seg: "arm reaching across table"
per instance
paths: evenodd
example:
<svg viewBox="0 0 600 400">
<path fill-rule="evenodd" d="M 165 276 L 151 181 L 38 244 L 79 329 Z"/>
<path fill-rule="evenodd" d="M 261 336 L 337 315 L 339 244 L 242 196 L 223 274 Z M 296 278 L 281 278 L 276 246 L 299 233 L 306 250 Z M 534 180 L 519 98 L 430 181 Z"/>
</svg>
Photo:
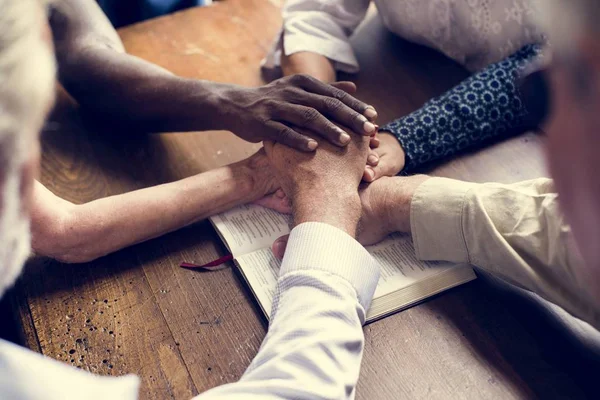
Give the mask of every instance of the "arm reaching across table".
<svg viewBox="0 0 600 400">
<path fill-rule="evenodd" d="M 352 96 L 356 86 L 344 81 L 330 86 L 308 76 L 298 76 L 281 79 L 263 87 L 253 88 L 179 77 L 160 67 L 126 53 L 116 32 L 94 0 L 51 0 L 50 5 L 50 19 L 59 67 L 59 79 L 66 89 L 83 106 L 103 116 L 107 116 L 131 129 L 155 132 L 172 131 L 192 131 L 222 129 L 230 130 L 246 140 L 256 142 L 267 139 L 283 142 L 299 150 L 313 151 L 318 143 L 291 127 L 304 127 L 338 145 L 343 146 L 349 142 L 349 136 L 329 120 L 335 121 L 362 135 L 368 135 L 376 129 L 367 119 L 376 118 L 375 110 Z"/>
<path fill-rule="evenodd" d="M 268 57 L 270 66 L 280 65 L 285 76 L 301 73 L 308 74 L 324 82 L 331 82 L 336 80 L 336 70 L 353 73 L 358 71 L 359 66 L 348 38 L 363 20 L 370 4 L 370 0 L 351 1 L 347 0 L 291 0 L 286 2 L 283 11 L 283 27 L 277 42 Z"/>
<path fill-rule="evenodd" d="M 383 178 L 367 187 L 361 194 L 363 209 L 359 239 L 364 245 L 377 242 L 391 232 L 411 232 L 417 257 L 425 261 L 437 260 L 473 264 L 511 283 L 536 293 L 596 327 L 600 327 L 600 301 L 593 294 L 590 278 L 580 258 L 569 227 L 559 209 L 558 198 L 551 180 L 543 178 L 509 185 L 493 183 L 481 184 L 469 183 L 443 178 L 434 178 L 418 175 L 410 177 Z"/>
<path fill-rule="evenodd" d="M 73 204 L 56 196 L 37 181 L 34 188 L 31 225 L 33 250 L 38 254 L 52 257 L 64 262 L 86 262 L 124 248 L 168 233 L 230 208 L 256 200 L 276 190 L 278 185 L 263 150 L 246 160 L 200 174 L 175 182 L 104 198 L 80 205 Z"/>
<path fill-rule="evenodd" d="M 352 398 L 358 377 L 364 344 L 362 326 L 379 277 L 379 266 L 363 247 L 344 231 L 323 223 L 309 222 L 298 225 L 291 233 L 286 254 L 280 272 L 268 333 L 257 355 L 239 382 L 219 387 L 200 395 L 199 399 L 245 398 L 310 399 Z"/>
<path fill-rule="evenodd" d="M 291 200 L 296 227 L 292 230 L 278 280 L 275 298 L 271 314 L 269 330 L 258 354 L 239 382 L 218 387 L 198 397 L 203 399 L 216 398 L 277 398 L 312 399 L 353 398 L 360 367 L 364 342 L 362 326 L 379 278 L 379 266 L 364 248 L 354 239 L 360 212 L 360 201 L 357 188 L 361 178 L 368 151 L 368 139 L 357 137 L 342 151 L 324 143 L 314 156 L 295 152 L 281 145 L 266 143 L 266 150 L 284 190 Z"/>
<path fill-rule="evenodd" d="M 525 106 L 519 88 L 519 80 L 526 67 L 534 62 L 541 53 L 541 45 L 528 45 L 508 58 L 485 69 L 469 78 L 443 95 L 428 102 L 420 109 L 383 126 L 380 132 L 388 132 L 396 136 L 403 150 L 404 171 L 408 172 L 424 164 L 453 156 L 460 152 L 484 143 L 489 140 L 501 137 L 536 126 L 541 122 L 541 116 L 531 114 Z"/>
<path fill-rule="evenodd" d="M 537 127 L 542 121 L 549 106 L 546 92 L 538 91 L 526 100 L 520 89 L 521 74 L 538 60 L 542 50 L 540 45 L 528 45 L 506 59 L 490 66 L 469 78 L 444 94 L 429 101 L 418 110 L 408 115 L 397 119 L 383 126 L 378 136 L 381 142 L 380 146 L 374 150 L 380 160 L 376 166 L 366 168 L 365 181 L 371 182 L 383 176 L 393 176 L 400 172 L 409 173 L 429 163 L 436 162 L 452 157 L 466 150 L 479 147 L 490 141 L 496 140 Z M 390 135 L 398 140 L 390 140 Z"/>
</svg>

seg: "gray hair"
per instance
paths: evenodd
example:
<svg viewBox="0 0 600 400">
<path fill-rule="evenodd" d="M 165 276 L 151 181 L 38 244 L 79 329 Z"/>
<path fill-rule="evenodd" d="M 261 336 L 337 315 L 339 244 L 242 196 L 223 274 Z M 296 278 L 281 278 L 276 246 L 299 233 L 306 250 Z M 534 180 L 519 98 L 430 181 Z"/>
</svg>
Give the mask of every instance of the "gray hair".
<svg viewBox="0 0 600 400">
<path fill-rule="evenodd" d="M 43 30 L 45 14 L 40 0 L 0 0 L 0 296 L 14 281 L 19 274 L 30 250 L 29 218 L 24 211 L 21 189 L 24 168 L 33 155 L 33 151 L 37 148 L 37 135 L 43 123 L 47 109 L 53 100 L 56 68 L 51 44 L 43 41 Z"/>
<path fill-rule="evenodd" d="M 45 22 L 45 11 L 40 0 L 0 0 L 0 168 L 6 172 L 6 167 L 13 163 L 20 163 L 27 149 L 20 149 L 19 143 L 25 142 L 24 129 L 38 129 L 45 115 L 47 105 L 52 101 L 54 93 L 55 77 L 56 68 L 51 46 L 44 43 L 41 28 Z"/>
</svg>

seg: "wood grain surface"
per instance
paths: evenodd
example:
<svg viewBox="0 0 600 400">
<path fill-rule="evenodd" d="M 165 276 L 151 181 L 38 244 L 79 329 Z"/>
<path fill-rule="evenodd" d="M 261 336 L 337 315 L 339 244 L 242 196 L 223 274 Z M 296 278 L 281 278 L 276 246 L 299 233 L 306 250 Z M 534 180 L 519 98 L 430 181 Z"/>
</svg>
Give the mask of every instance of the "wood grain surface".
<svg viewBox="0 0 600 400">
<path fill-rule="evenodd" d="M 73 366 L 104 375 L 138 374 L 142 379 L 141 399 L 188 398 L 212 387 L 237 380 L 255 355 L 266 332 L 266 323 L 251 295 L 233 268 L 207 273 L 179 269 L 180 261 L 205 263 L 226 253 L 224 248 L 207 221 L 86 264 L 67 265 L 39 257 L 29 263 L 13 297 L 27 346 Z M 365 356 L 356 398 L 361 399 L 433 398 L 591 398 L 591 378 L 599 365 L 590 347 L 585 347 L 526 296 L 516 294 L 485 278 L 440 295 L 418 306 L 367 326 Z M 43 133 L 42 181 L 54 193 L 78 203 L 188 176 L 248 157 L 258 148 L 227 132 L 177 133 L 138 137 L 105 124 L 101 127 L 87 119 L 65 93 L 60 93 L 59 103 Z M 128 52 L 162 66 L 182 76 L 253 86 L 263 84 L 259 66 L 280 26 L 280 0 L 227 0 L 210 7 L 193 9 L 119 30 Z M 359 83 L 359 97 L 378 108 L 381 123 L 410 112 L 467 76 L 462 68 L 433 51 L 409 43 L 388 33 L 373 10 L 352 41 L 363 70 L 349 78 Z M 528 133 L 452 161 L 430 171 L 434 174 L 478 182 L 491 181 L 511 182 L 545 175 L 542 136 Z"/>
</svg>

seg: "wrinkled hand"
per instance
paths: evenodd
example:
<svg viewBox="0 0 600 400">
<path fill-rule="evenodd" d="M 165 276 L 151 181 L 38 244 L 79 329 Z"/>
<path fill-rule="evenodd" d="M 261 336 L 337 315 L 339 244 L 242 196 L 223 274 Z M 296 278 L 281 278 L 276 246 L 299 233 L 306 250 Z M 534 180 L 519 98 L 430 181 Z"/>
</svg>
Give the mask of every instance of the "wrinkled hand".
<svg viewBox="0 0 600 400">
<path fill-rule="evenodd" d="M 357 236 L 360 243 L 364 245 L 371 245 L 377 243 L 393 232 L 410 232 L 410 208 L 413 196 L 419 186 L 430 177 L 423 175 L 416 175 L 408 177 L 383 177 L 372 183 L 363 185 L 359 191 L 362 207 L 362 213 Z"/>
<path fill-rule="evenodd" d="M 267 195 L 253 202 L 253 203 L 276 211 L 282 213 L 287 214 L 291 214 L 292 212 L 291 204 L 286 194 L 282 189 L 278 189 L 273 193 Z"/>
<path fill-rule="evenodd" d="M 360 213 L 360 199 L 358 193 L 358 188 L 364 169 L 369 149 L 369 138 L 353 135 L 351 142 L 347 147 L 339 148 L 321 140 L 319 150 L 314 153 L 305 153 L 296 151 L 284 145 L 271 142 L 265 142 L 265 149 L 268 157 L 276 171 L 277 177 L 283 190 L 292 204 L 295 224 L 311 221 L 324 222 L 344 230 L 354 236 Z"/>
<path fill-rule="evenodd" d="M 370 184 L 363 184 L 359 192 L 362 208 L 357 237 L 358 241 L 364 245 L 371 245 L 379 242 L 393 232 L 410 232 L 410 207 L 414 193 L 421 184 L 430 177 L 423 175 L 418 175 L 409 177 L 384 177 Z M 288 239 L 288 235 L 279 238 L 273 243 L 272 248 L 274 255 L 278 258 L 283 258 Z"/>
<path fill-rule="evenodd" d="M 223 91 L 221 107 L 226 119 L 226 127 L 245 140 L 252 142 L 267 140 L 282 143 L 301 151 L 314 151 L 318 145 L 318 141 L 302 132 L 308 130 L 314 135 L 319 136 L 338 146 L 344 146 L 350 143 L 350 135 L 333 123 L 337 123 L 360 135 L 371 135 L 375 130 L 375 125 L 371 122 L 378 116 L 374 108 L 354 98 L 351 94 L 356 91 L 356 86 L 350 82 L 338 82 L 330 85 L 321 82 L 307 75 L 296 75 L 280 79 L 259 88 L 244 88 L 230 86 Z"/>
<path fill-rule="evenodd" d="M 243 160 L 231 165 L 236 174 L 240 174 L 244 178 L 243 182 L 247 182 L 255 198 L 261 198 L 268 195 L 274 194 L 280 187 L 279 183 L 264 149 L 264 147 L 251 156 Z"/>
<path fill-rule="evenodd" d="M 371 139 L 371 152 L 368 158 L 368 162 L 363 177 L 364 182 L 373 182 L 378 179 L 385 176 L 391 177 L 396 175 L 401 172 L 405 164 L 405 154 L 398 140 L 391 134 L 384 132 L 377 134 L 375 138 Z"/>
</svg>

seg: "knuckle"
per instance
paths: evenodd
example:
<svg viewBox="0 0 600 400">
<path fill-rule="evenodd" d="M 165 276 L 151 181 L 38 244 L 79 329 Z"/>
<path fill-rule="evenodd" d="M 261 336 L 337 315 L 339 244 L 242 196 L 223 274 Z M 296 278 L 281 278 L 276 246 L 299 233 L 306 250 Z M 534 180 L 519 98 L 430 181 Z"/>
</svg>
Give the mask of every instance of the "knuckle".
<svg viewBox="0 0 600 400">
<path fill-rule="evenodd" d="M 282 90 L 282 94 L 285 99 L 295 99 L 297 96 L 297 89 L 296 89 L 292 87 L 286 87 Z"/>
<path fill-rule="evenodd" d="M 299 85 L 305 82 L 306 78 L 307 77 L 303 74 L 297 74 L 289 77 L 289 81 L 290 83 L 295 85 Z"/>
<path fill-rule="evenodd" d="M 279 104 L 277 101 L 269 99 L 264 99 L 266 100 L 262 100 L 262 104 L 265 111 L 265 116 L 273 116 L 277 114 L 279 110 Z"/>
<path fill-rule="evenodd" d="M 316 109 L 312 108 L 305 108 L 302 112 L 302 118 L 305 123 L 309 123 L 314 122 L 320 118 L 320 114 Z"/>
<path fill-rule="evenodd" d="M 354 121 L 358 124 L 362 124 L 366 122 L 366 118 L 362 115 L 360 113 L 354 112 L 352 117 Z"/>
<path fill-rule="evenodd" d="M 299 74 L 298 76 L 297 74 L 300 83 L 307 83 L 311 82 L 314 78 L 311 76 L 307 74 Z"/>
<path fill-rule="evenodd" d="M 332 97 L 342 102 L 348 99 L 349 95 L 345 92 L 342 90 L 338 89 L 334 89 L 332 93 Z"/>
<path fill-rule="evenodd" d="M 269 86 L 273 86 L 277 87 L 284 86 L 290 82 L 293 76 L 287 76 L 276 80 L 269 84 Z"/>
<path fill-rule="evenodd" d="M 289 144 L 293 142 L 295 137 L 294 131 L 291 128 L 287 127 L 282 127 L 281 129 L 280 127 L 278 134 L 279 140 Z"/>
<path fill-rule="evenodd" d="M 324 100 L 324 105 L 325 109 L 331 112 L 334 112 L 340 110 L 344 104 L 339 100 L 335 98 L 329 97 Z"/>
<path fill-rule="evenodd" d="M 276 100 L 270 99 L 265 99 L 261 101 L 263 102 L 263 104 L 266 109 L 271 110 L 277 109 L 279 104 Z"/>
</svg>

